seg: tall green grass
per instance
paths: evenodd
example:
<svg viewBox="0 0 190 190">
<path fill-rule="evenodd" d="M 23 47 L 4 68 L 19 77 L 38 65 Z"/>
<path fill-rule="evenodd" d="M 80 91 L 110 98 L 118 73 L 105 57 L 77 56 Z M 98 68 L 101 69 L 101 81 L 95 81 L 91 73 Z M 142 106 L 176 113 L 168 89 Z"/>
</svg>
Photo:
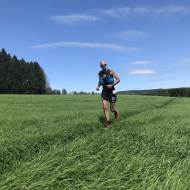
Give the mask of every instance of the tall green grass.
<svg viewBox="0 0 190 190">
<path fill-rule="evenodd" d="M 4 95 L 0 95 L 0 189 L 20 189 L 111 189 L 162 189 L 170 190 L 179 189 L 189 189 L 190 185 L 190 173 L 189 169 L 190 159 L 190 99 L 186 98 L 155 97 L 141 96 L 127 96 L 119 95 L 117 98 L 116 108 L 119 112 L 120 117 L 119 121 L 115 122 L 113 113 L 110 112 L 111 128 L 105 131 L 106 121 L 104 117 L 100 96 L 94 95 L 62 96 Z"/>
</svg>

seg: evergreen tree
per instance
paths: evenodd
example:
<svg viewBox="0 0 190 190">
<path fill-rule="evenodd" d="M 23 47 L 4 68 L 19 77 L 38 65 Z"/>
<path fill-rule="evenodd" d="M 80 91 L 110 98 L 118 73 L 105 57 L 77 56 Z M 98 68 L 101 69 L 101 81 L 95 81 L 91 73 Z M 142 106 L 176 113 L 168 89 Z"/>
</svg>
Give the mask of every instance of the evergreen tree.
<svg viewBox="0 0 190 190">
<path fill-rule="evenodd" d="M 24 59 L 18 60 L 15 54 L 12 58 L 11 55 L 6 53 L 4 47 L 0 53 L 0 71 L 1 75 L 0 76 L 0 93 L 4 93 L 29 94 L 45 94 L 46 92 L 46 88 L 48 81 L 45 79 L 47 79 L 46 75 L 44 71 L 37 62 L 34 62 L 26 63 Z M 50 89 L 51 89 L 49 85 L 48 87 Z"/>
<path fill-rule="evenodd" d="M 62 89 L 62 95 L 67 95 L 67 93 L 66 89 Z"/>
<path fill-rule="evenodd" d="M 14 62 L 13 77 L 13 93 L 18 94 L 19 94 L 20 84 L 22 81 L 20 70 L 21 70 L 20 66 L 20 62 L 17 58 L 15 54 L 13 57 Z"/>
<path fill-rule="evenodd" d="M 3 48 L 0 54 L 0 71 L 1 75 L 0 76 L 0 93 L 6 93 L 6 65 L 8 61 L 8 57 L 7 53 L 4 48 Z"/>
<path fill-rule="evenodd" d="M 39 89 L 40 93 L 41 94 L 45 94 L 46 92 L 46 86 L 48 83 L 47 79 L 46 81 L 47 78 L 45 73 L 42 67 L 40 67 L 39 79 L 38 77 L 40 84 L 40 91 Z"/>
<path fill-rule="evenodd" d="M 19 94 L 25 94 L 27 89 L 27 83 L 28 79 L 27 74 L 27 64 L 24 59 L 22 59 L 19 61 L 20 65 L 20 75 L 19 73 L 20 79 L 19 90 Z"/>
</svg>

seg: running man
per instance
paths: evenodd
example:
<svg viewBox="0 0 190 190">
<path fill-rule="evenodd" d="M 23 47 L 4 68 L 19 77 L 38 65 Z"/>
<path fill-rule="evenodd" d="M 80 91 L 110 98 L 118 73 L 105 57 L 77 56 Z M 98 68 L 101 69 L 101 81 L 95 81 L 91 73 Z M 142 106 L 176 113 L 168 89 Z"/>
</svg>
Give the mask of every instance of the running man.
<svg viewBox="0 0 190 190">
<path fill-rule="evenodd" d="M 101 95 L 103 107 L 104 112 L 107 122 L 108 125 L 107 126 L 105 129 L 107 129 L 111 126 L 109 118 L 109 114 L 107 108 L 107 103 L 109 99 L 110 105 L 110 111 L 115 113 L 115 118 L 116 122 L 119 118 L 119 115 L 117 110 L 115 108 L 116 96 L 116 92 L 114 86 L 120 82 L 120 79 L 116 73 L 111 69 L 107 69 L 107 65 L 105 61 L 101 61 L 100 64 L 100 66 L 102 69 L 103 70 L 98 73 L 99 78 L 99 82 L 97 87 L 96 90 L 99 90 L 99 88 L 102 84 L 103 88 L 102 93 Z M 116 81 L 114 81 L 114 76 L 116 79 Z"/>
</svg>

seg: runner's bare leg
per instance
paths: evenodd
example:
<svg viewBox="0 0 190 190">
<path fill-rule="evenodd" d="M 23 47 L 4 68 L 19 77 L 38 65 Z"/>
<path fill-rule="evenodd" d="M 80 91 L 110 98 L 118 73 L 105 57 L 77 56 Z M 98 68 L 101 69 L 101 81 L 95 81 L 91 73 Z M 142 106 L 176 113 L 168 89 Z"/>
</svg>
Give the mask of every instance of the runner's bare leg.
<svg viewBox="0 0 190 190">
<path fill-rule="evenodd" d="M 115 103 L 110 103 L 110 111 L 116 113 L 117 113 L 116 109 L 115 108 Z"/>
<path fill-rule="evenodd" d="M 105 100 L 102 101 L 104 113 L 107 121 L 109 121 L 109 114 L 107 108 L 107 101 Z"/>
</svg>

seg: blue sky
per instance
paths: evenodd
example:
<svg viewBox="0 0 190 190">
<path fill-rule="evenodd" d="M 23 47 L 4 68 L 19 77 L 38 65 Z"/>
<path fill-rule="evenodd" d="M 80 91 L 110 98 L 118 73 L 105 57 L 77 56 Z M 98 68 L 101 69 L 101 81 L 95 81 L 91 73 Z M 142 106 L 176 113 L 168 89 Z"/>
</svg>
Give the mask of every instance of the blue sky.
<svg viewBox="0 0 190 190">
<path fill-rule="evenodd" d="M 109 68 L 113 69 L 122 81 L 116 87 L 116 91 L 133 90 L 139 90 L 163 88 L 168 88 L 189 87 L 190 73 L 190 0 L 184 0 L 105 0 L 21 0 L 0 0 L 0 22 L 1 26 L 0 35 L 0 49 L 4 48 L 11 56 L 16 55 L 18 59 L 24 58 L 26 62 L 34 61 L 38 62 L 42 67 L 47 75 L 51 88 L 60 90 L 64 88 L 69 92 L 74 91 L 82 91 L 89 92 L 96 91 L 100 61 L 105 60 Z"/>
</svg>

